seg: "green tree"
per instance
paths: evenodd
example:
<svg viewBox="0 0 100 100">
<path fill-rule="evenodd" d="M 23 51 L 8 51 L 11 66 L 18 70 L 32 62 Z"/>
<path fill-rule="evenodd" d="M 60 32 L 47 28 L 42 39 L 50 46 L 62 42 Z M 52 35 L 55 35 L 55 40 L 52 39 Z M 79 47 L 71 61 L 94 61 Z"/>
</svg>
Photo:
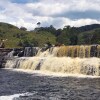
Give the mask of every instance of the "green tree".
<svg viewBox="0 0 100 100">
<path fill-rule="evenodd" d="M 91 42 L 93 44 L 100 44 L 100 30 L 95 30 L 95 31 L 92 37 Z"/>
<path fill-rule="evenodd" d="M 70 40 L 67 36 L 66 33 L 62 33 L 62 34 L 58 36 L 56 40 L 57 42 L 65 45 L 69 45 L 70 44 Z"/>
<path fill-rule="evenodd" d="M 27 29 L 28 28 L 22 27 L 21 26 L 20 30 L 26 31 Z"/>
</svg>

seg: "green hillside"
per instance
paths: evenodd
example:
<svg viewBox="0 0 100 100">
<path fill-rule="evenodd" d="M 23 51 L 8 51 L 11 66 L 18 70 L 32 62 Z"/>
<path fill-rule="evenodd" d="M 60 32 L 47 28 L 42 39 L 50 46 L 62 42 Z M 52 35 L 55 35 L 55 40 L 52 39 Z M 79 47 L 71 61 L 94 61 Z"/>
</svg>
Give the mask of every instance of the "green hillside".
<svg viewBox="0 0 100 100">
<path fill-rule="evenodd" d="M 54 44 L 56 41 L 55 42 L 56 38 L 53 34 L 52 34 L 49 32 L 42 32 L 44 31 L 39 32 L 35 32 L 23 30 L 16 27 L 12 25 L 5 23 L 0 23 L 0 39 L 7 39 L 7 41 L 5 41 L 5 47 L 7 48 L 11 48 L 25 46 L 30 46 L 30 45 L 34 46 L 32 45 L 37 46 L 44 46 L 42 45 L 49 41 L 50 43 Z"/>
<path fill-rule="evenodd" d="M 100 44 L 100 28 L 97 28 L 89 31 L 81 32 L 78 36 L 78 44 L 89 44 L 87 45 L 96 44 Z"/>
<path fill-rule="evenodd" d="M 5 41 L 5 46 L 7 48 L 21 47 L 30 46 L 40 46 L 40 47 L 44 45 L 45 43 L 50 42 L 51 44 L 55 44 L 62 45 L 60 44 L 69 45 L 87 45 L 96 44 L 100 44 L 100 24 L 84 25 L 86 26 L 78 27 L 74 27 L 66 26 L 62 29 L 55 29 L 51 24 L 50 27 L 42 27 L 36 28 L 32 31 L 28 31 L 23 27 L 19 29 L 19 28 L 10 24 L 4 23 L 0 23 L 0 39 L 4 39 L 5 40 L 7 39 L 7 41 Z"/>
</svg>

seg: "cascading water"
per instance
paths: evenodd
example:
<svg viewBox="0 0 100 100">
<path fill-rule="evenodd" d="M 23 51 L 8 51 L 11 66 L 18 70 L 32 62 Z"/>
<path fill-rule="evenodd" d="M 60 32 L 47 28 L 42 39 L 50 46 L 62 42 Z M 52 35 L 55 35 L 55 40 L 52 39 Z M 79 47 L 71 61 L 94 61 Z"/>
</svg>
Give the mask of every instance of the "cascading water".
<svg viewBox="0 0 100 100">
<path fill-rule="evenodd" d="M 24 52 L 24 56 L 27 57 L 34 55 L 33 54 L 33 48 L 31 47 L 25 47 Z"/>
<path fill-rule="evenodd" d="M 59 49 L 57 53 L 57 56 L 60 57 L 64 56 L 71 57 L 78 57 L 83 58 L 96 57 L 100 57 L 100 45 L 96 45 L 88 46 L 84 45 L 86 46 L 80 45 L 82 46 L 65 46 L 59 47 Z"/>
<path fill-rule="evenodd" d="M 91 75 L 95 75 L 99 76 L 100 74 L 100 58 L 99 60 L 100 54 L 100 45 L 96 46 L 85 46 L 81 45 L 83 46 L 66 46 L 56 47 L 52 47 L 48 49 L 45 51 L 41 49 L 38 49 L 37 55 L 33 57 L 26 57 L 16 58 L 12 60 L 8 60 L 6 63 L 5 67 L 8 68 L 16 68 L 27 69 L 38 70 L 47 71 L 58 72 L 65 73 L 80 74 Z"/>
</svg>

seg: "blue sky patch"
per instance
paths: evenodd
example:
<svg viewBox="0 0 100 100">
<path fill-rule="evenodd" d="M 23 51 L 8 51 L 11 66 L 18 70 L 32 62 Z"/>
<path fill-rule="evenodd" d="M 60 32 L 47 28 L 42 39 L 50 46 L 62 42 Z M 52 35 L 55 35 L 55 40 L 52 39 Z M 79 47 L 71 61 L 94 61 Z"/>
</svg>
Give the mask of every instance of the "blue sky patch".
<svg viewBox="0 0 100 100">
<path fill-rule="evenodd" d="M 13 4 L 14 3 L 22 3 L 22 4 L 31 2 L 32 3 L 38 2 L 40 0 L 11 0 Z"/>
</svg>

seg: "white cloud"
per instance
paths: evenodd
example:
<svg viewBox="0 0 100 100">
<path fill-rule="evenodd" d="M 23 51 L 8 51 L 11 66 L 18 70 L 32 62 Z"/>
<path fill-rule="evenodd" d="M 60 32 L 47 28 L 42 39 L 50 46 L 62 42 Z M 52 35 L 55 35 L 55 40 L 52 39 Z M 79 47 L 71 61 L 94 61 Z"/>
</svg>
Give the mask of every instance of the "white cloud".
<svg viewBox="0 0 100 100">
<path fill-rule="evenodd" d="M 66 24 L 73 26 L 76 26 L 77 27 L 91 24 L 100 24 L 100 19 L 99 21 L 97 20 L 91 19 L 87 18 L 89 19 L 84 19 L 72 20 L 67 19 L 65 23 Z"/>
<path fill-rule="evenodd" d="M 32 3 L 27 4 L 28 7 L 33 9 L 34 10 L 40 11 L 40 14 L 42 11 L 43 14 L 48 15 L 49 12 L 49 15 L 60 13 L 64 12 L 67 11 L 65 12 L 76 11 L 84 11 L 89 10 L 100 11 L 100 0 L 40 0 L 42 1 L 34 4 Z"/>
<path fill-rule="evenodd" d="M 83 12 L 90 11 L 99 12 L 100 14 L 100 0 L 40 0 L 40 2 L 22 4 L 16 3 L 12 3 L 11 0 L 0 0 L 0 7 L 4 9 L 1 9 L 0 12 L 0 21 L 3 22 L 7 22 L 18 26 L 19 27 L 24 26 L 28 28 L 29 30 L 35 28 L 37 22 L 41 22 L 41 25 L 44 26 L 54 25 L 57 28 L 62 28 L 66 25 L 77 26 L 88 25 L 86 24 L 100 23 L 100 19 L 93 19 L 86 15 L 87 17 L 88 18 L 84 18 L 81 15 L 79 19 L 72 19 L 69 17 L 64 16 L 69 12 L 71 13 L 76 12 Z M 62 15 L 62 17 L 60 16 L 58 15 Z"/>
</svg>

